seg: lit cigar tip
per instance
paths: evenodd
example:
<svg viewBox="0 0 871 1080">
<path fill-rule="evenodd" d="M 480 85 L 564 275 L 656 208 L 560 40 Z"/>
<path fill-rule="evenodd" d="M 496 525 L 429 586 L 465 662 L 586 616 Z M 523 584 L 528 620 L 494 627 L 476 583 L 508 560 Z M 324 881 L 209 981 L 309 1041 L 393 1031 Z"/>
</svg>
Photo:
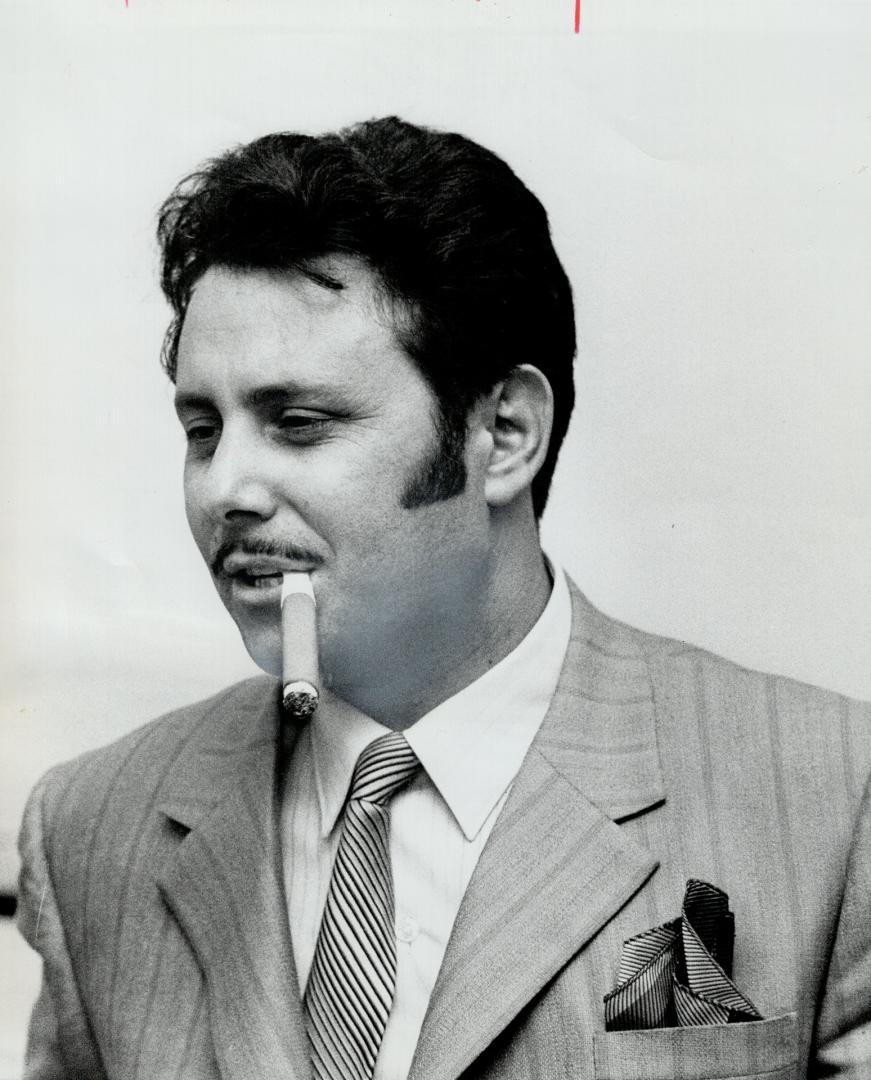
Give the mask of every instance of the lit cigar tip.
<svg viewBox="0 0 871 1080">
<path fill-rule="evenodd" d="M 315 597 L 310 577 L 308 573 L 302 572 L 285 572 L 282 576 L 281 604 L 288 596 L 296 594 L 302 594 L 307 596 L 315 603 Z"/>
<path fill-rule="evenodd" d="M 316 711 L 319 700 L 319 692 L 313 684 L 305 680 L 295 680 L 284 685 L 282 698 L 285 711 L 291 717 L 295 719 L 307 719 Z"/>
</svg>

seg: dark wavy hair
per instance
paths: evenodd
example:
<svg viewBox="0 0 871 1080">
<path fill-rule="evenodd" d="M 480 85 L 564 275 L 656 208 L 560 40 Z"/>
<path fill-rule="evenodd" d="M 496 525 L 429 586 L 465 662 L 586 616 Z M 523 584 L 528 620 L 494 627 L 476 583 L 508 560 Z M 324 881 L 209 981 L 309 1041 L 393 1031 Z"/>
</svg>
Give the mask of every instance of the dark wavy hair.
<svg viewBox="0 0 871 1080">
<path fill-rule="evenodd" d="M 442 446 L 463 450 L 468 412 L 475 402 L 520 363 L 534 363 L 550 381 L 555 401 L 554 426 L 547 457 L 531 488 L 536 516 L 543 511 L 557 456 L 573 406 L 574 316 L 570 284 L 552 246 L 546 211 L 501 158 L 461 135 L 434 131 L 389 116 L 319 136 L 291 133 L 270 134 L 220 156 L 180 182 L 160 210 L 158 232 L 162 255 L 162 288 L 175 313 L 165 338 L 162 360 L 169 377 L 175 380 L 179 340 L 187 307 L 197 280 L 213 265 L 232 269 L 300 272 L 330 289 L 342 289 L 342 282 L 324 271 L 324 256 L 340 254 L 360 258 L 373 270 L 384 298 L 391 304 L 396 337 L 427 380 L 439 402 Z M 441 490 L 440 498 L 456 492 L 466 480 L 454 470 L 454 490 Z"/>
</svg>

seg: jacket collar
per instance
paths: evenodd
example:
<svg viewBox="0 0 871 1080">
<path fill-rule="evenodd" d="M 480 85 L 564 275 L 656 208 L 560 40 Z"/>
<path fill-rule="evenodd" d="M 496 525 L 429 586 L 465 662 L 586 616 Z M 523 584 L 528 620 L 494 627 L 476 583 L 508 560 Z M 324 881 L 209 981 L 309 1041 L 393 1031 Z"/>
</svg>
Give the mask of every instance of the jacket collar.
<svg viewBox="0 0 871 1080">
<path fill-rule="evenodd" d="M 600 613 L 570 581 L 573 615 L 571 636 L 562 672 L 550 709 L 532 747 L 574 787 L 615 822 L 639 814 L 665 800 L 666 792 L 658 745 L 654 696 L 648 661 L 635 630 Z"/>
<path fill-rule="evenodd" d="M 274 765 L 278 739 L 283 736 L 279 703 L 279 689 L 275 679 L 256 677 L 235 685 L 212 699 L 169 768 L 157 794 L 157 807 L 165 816 L 189 831 L 225 798 L 232 787 L 238 785 L 243 774 L 258 783 L 262 778 L 261 772 L 270 759 Z"/>
</svg>

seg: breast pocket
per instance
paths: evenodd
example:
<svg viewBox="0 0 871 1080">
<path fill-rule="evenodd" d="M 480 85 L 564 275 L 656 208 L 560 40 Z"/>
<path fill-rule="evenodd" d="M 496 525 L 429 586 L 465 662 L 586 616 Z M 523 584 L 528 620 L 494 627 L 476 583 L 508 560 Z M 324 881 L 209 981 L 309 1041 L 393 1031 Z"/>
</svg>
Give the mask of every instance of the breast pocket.
<svg viewBox="0 0 871 1080">
<path fill-rule="evenodd" d="M 598 1032 L 593 1035 L 594 1073 L 596 1080 L 799 1080 L 797 1053 L 797 1013 L 790 1013 L 773 1019 L 748 1023 L 632 1031 Z"/>
</svg>

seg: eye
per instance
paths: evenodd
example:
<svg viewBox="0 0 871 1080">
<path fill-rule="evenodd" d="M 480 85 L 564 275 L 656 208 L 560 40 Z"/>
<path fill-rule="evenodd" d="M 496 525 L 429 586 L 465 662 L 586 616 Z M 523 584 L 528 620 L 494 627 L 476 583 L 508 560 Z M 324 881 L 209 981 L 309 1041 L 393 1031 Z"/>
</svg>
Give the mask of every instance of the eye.
<svg viewBox="0 0 871 1080">
<path fill-rule="evenodd" d="M 300 443 L 316 441 L 325 434 L 332 420 L 330 416 L 320 413 L 296 410 L 285 410 L 275 419 L 275 426 L 280 437 L 288 441 Z"/>
<path fill-rule="evenodd" d="M 217 430 L 217 424 L 200 420 L 196 423 L 192 423 L 185 431 L 189 442 L 194 443 L 203 443 L 210 438 L 214 438 Z"/>
<path fill-rule="evenodd" d="M 186 439 L 190 449 L 202 451 L 215 442 L 220 434 L 220 425 L 214 418 L 202 417 L 184 422 L 184 430 Z"/>
</svg>

